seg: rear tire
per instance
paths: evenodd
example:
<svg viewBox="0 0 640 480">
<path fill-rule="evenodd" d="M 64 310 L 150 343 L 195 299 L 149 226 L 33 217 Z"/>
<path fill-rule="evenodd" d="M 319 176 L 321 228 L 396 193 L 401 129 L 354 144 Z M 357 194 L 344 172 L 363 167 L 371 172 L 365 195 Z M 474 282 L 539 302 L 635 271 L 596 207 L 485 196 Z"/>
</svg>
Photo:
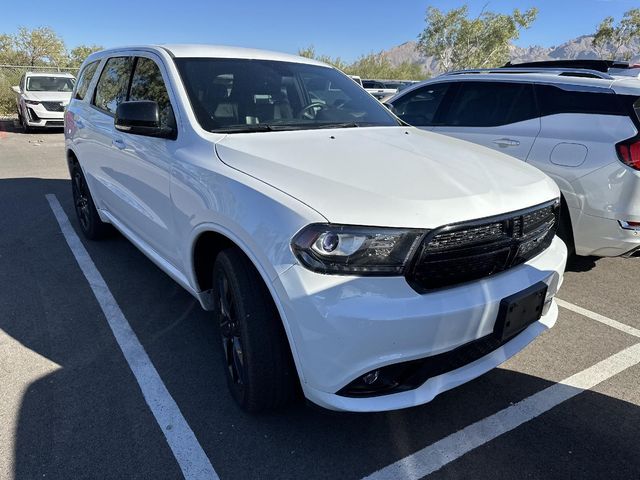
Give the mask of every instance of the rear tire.
<svg viewBox="0 0 640 480">
<path fill-rule="evenodd" d="M 85 237 L 90 240 L 98 240 L 107 237 L 112 231 L 111 226 L 101 220 L 97 211 L 84 175 L 80 166 L 77 162 L 74 163 L 71 170 L 72 190 L 74 205 L 78 221 L 82 232 Z"/>
<path fill-rule="evenodd" d="M 228 386 L 233 398 L 243 410 L 252 413 L 279 408 L 287 404 L 295 397 L 298 381 L 289 346 L 279 314 L 261 277 L 246 256 L 238 249 L 234 247 L 223 250 L 217 255 L 213 270 L 213 286 L 214 314 L 220 325 L 220 333 L 223 346 L 223 356 Z"/>
</svg>

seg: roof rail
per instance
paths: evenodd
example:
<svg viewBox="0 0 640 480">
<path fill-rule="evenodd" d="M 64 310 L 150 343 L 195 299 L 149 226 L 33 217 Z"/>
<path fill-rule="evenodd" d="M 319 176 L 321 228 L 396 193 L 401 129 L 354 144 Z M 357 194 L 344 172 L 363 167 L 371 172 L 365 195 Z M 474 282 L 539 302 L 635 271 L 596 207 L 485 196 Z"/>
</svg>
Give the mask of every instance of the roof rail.
<svg viewBox="0 0 640 480">
<path fill-rule="evenodd" d="M 629 68 L 628 62 L 612 60 L 596 59 L 563 59 L 561 60 L 553 60 L 525 62 L 513 63 L 509 62 L 503 66 L 506 67 L 529 68 L 574 68 L 596 70 L 607 74 L 610 68 Z"/>
<path fill-rule="evenodd" d="M 483 73 L 490 73 L 507 74 L 518 73 L 522 74 L 533 73 L 549 74 L 550 75 L 589 78 L 596 78 L 610 80 L 614 80 L 614 77 L 606 73 L 595 70 L 575 68 L 530 68 L 508 67 L 498 67 L 500 68 L 488 69 L 473 69 L 461 70 L 444 73 L 443 75 L 454 75 L 474 73 L 478 74 Z"/>
</svg>

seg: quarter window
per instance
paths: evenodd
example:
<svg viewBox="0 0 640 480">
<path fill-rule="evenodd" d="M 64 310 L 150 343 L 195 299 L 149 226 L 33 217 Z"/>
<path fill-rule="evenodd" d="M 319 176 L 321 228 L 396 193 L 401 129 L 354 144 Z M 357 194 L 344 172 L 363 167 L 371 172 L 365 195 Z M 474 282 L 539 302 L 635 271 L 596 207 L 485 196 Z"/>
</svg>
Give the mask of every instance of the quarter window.
<svg viewBox="0 0 640 480">
<path fill-rule="evenodd" d="M 476 127 L 492 127 L 520 122 L 538 117 L 532 84 L 523 83 L 481 82 L 473 81 L 459 84 L 459 88 L 448 109 L 442 116 L 442 120 L 439 124 L 445 126 Z"/>
<path fill-rule="evenodd" d="M 81 100 L 83 100 L 88 90 L 89 86 L 99 64 L 100 60 L 96 60 L 96 61 L 89 63 L 82 71 L 79 76 L 76 89 L 75 98 Z"/>
<path fill-rule="evenodd" d="M 129 97 L 129 101 L 134 101 L 147 100 L 156 102 L 159 107 L 161 126 L 175 128 L 175 119 L 165 84 L 160 70 L 158 66 L 153 60 L 143 57 L 138 57 L 132 79 Z"/>
<path fill-rule="evenodd" d="M 626 111 L 616 102 L 615 95 L 612 91 L 594 92 L 567 90 L 551 85 L 536 85 L 536 90 L 542 115 L 550 115 L 567 113 L 582 114 L 611 115 L 627 115 Z"/>
<path fill-rule="evenodd" d="M 118 105 L 126 99 L 133 61 L 132 57 L 113 57 L 108 60 L 102 72 L 96 88 L 94 103 L 96 107 L 114 115 Z"/>
</svg>

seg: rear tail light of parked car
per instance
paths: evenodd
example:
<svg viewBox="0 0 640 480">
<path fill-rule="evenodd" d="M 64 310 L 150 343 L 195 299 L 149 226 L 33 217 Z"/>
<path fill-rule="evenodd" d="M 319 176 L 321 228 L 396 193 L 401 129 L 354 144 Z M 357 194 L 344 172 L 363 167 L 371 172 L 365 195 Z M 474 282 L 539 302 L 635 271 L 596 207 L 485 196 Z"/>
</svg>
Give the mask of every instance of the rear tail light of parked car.
<svg viewBox="0 0 640 480">
<path fill-rule="evenodd" d="M 636 170 L 640 170 L 640 137 L 634 137 L 634 138 L 618 143 L 616 147 L 619 159 L 628 166 Z"/>
</svg>

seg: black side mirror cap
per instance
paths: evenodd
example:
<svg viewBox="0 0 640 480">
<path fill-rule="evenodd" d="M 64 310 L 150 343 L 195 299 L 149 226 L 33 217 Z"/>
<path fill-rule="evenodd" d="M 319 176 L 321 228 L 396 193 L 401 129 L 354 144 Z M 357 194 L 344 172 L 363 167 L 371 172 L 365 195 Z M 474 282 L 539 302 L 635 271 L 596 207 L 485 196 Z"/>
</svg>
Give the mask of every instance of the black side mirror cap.
<svg viewBox="0 0 640 480">
<path fill-rule="evenodd" d="M 125 133 L 163 138 L 176 139 L 176 132 L 174 129 L 161 126 L 159 109 L 157 102 L 144 100 L 139 101 L 129 101 L 120 103 L 117 108 L 114 124 L 117 130 Z"/>
</svg>

